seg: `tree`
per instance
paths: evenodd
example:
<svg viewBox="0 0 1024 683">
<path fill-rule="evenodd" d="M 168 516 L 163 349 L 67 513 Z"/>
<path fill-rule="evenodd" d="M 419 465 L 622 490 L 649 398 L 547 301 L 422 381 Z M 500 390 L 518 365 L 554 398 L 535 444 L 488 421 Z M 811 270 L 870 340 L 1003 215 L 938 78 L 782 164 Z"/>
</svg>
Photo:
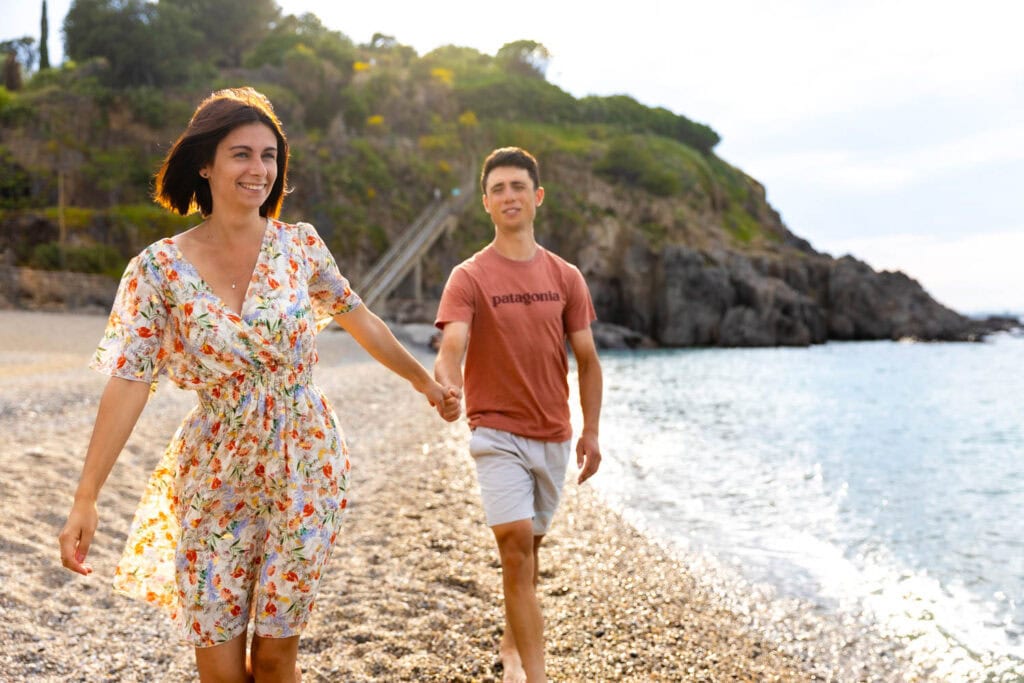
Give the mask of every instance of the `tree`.
<svg viewBox="0 0 1024 683">
<path fill-rule="evenodd" d="M 156 73 L 160 69 L 157 57 L 153 53 L 148 28 L 154 19 L 155 7 L 139 0 L 127 0 L 120 2 L 113 0 L 75 0 L 70 7 L 64 22 L 65 45 L 68 56 L 75 61 L 83 62 L 94 57 L 104 57 L 110 65 L 109 78 L 117 85 L 156 85 L 159 79 Z"/>
<path fill-rule="evenodd" d="M 430 67 L 441 67 L 449 69 L 455 74 L 455 80 L 479 76 L 491 68 L 494 58 L 473 48 L 450 45 L 446 45 L 435 49 L 424 56 L 421 61 L 425 74 Z"/>
<path fill-rule="evenodd" d="M 64 31 L 67 54 L 71 59 L 82 62 L 95 57 L 103 57 L 111 65 L 107 77 L 115 86 L 159 86 L 187 81 L 192 59 L 192 51 L 197 41 L 197 36 L 188 25 L 181 20 L 181 15 L 166 3 L 155 5 L 144 0 L 74 0 L 64 21 Z"/>
<path fill-rule="evenodd" d="M 41 33 L 39 51 L 39 66 L 40 70 L 50 68 L 50 64 L 48 50 L 48 29 L 47 6 L 46 0 L 43 0 L 42 5 L 41 28 Z"/>
<path fill-rule="evenodd" d="M 503 45 L 496 54 L 497 61 L 509 71 L 521 75 L 534 77 L 545 78 L 547 68 L 551 58 L 551 54 L 545 46 L 535 41 L 525 40 L 520 40 Z"/>
<path fill-rule="evenodd" d="M 35 63 L 36 59 L 35 39 L 29 36 L 25 36 L 20 38 L 0 41 L 0 54 L 5 55 L 13 53 L 24 69 L 30 71 Z"/>
<path fill-rule="evenodd" d="M 390 50 L 400 45 L 395 37 L 378 32 L 374 33 L 369 44 L 369 49 L 380 50 Z"/>
<path fill-rule="evenodd" d="M 377 32 L 373 35 L 369 44 L 364 46 L 373 53 L 373 58 L 378 65 L 409 66 L 416 57 L 414 48 L 400 43 L 392 36 Z"/>
<path fill-rule="evenodd" d="M 20 90 L 22 87 L 21 67 L 14 52 L 8 52 L 5 59 L 3 69 L 3 85 L 7 90 L 12 92 Z"/>
<path fill-rule="evenodd" d="M 191 27 L 202 36 L 202 42 L 195 47 L 200 57 L 220 67 L 241 67 L 246 52 L 263 39 L 280 17 L 280 9 L 274 0 L 160 0 L 158 6 L 162 9 L 169 5 L 177 7 L 183 11 Z"/>
<path fill-rule="evenodd" d="M 246 57 L 246 67 L 258 67 L 265 64 L 282 65 L 286 54 L 300 44 L 312 49 L 318 57 L 327 61 L 346 73 L 350 72 L 355 53 L 352 41 L 342 33 L 325 28 L 317 16 L 311 13 L 306 13 L 300 16 L 288 15 L 280 20 Z"/>
</svg>

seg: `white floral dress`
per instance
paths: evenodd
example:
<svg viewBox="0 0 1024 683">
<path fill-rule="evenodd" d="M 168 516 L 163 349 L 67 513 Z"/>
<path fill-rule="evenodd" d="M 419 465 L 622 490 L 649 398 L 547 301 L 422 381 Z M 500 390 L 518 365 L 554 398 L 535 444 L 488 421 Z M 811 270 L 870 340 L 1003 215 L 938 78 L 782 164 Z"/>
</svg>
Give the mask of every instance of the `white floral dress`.
<svg viewBox="0 0 1024 683">
<path fill-rule="evenodd" d="M 215 295 L 170 238 L 152 244 L 127 265 L 107 327 L 91 366 L 115 377 L 151 382 L 164 373 L 178 386 L 196 391 L 200 401 L 182 422 L 145 489 L 114 579 L 114 590 L 164 608 L 181 628 L 184 639 L 202 648 L 224 642 L 244 633 L 253 618 L 256 634 L 267 638 L 296 636 L 306 623 L 345 508 L 349 468 L 346 446 L 333 409 L 311 379 L 316 356 L 315 336 L 333 317 L 361 304 L 313 226 L 268 220 L 260 253 L 239 317 Z"/>
</svg>

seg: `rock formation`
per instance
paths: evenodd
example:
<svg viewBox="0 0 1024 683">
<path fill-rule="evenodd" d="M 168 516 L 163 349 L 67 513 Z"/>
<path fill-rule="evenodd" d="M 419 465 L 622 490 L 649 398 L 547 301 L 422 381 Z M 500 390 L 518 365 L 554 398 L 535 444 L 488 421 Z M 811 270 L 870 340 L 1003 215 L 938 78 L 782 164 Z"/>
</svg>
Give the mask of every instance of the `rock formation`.
<svg viewBox="0 0 1024 683">
<path fill-rule="evenodd" d="M 570 182 L 583 185 L 589 207 L 598 217 L 577 242 L 539 227 L 540 240 L 579 264 L 588 280 L 600 320 L 635 332 L 632 343 L 623 335 L 611 335 L 610 344 L 632 347 L 647 339 L 666 347 L 707 346 L 803 346 L 833 340 L 902 339 L 965 341 L 979 339 L 985 328 L 937 302 L 912 278 L 900 272 L 878 272 L 850 255 L 837 259 L 813 249 L 807 241 L 791 233 L 765 199 L 763 188 L 750 178 L 745 212 L 758 219 L 758 232 L 748 241 L 737 240 L 727 229 L 727 200 L 698 193 L 683 199 L 655 198 L 575 172 Z M 668 227 L 664 235 L 653 236 L 642 228 L 653 223 Z M 565 171 L 559 168 L 555 176 L 564 181 Z M 540 227 L 544 217 L 543 208 L 537 219 Z M 555 194 L 548 201 L 560 201 Z"/>
</svg>

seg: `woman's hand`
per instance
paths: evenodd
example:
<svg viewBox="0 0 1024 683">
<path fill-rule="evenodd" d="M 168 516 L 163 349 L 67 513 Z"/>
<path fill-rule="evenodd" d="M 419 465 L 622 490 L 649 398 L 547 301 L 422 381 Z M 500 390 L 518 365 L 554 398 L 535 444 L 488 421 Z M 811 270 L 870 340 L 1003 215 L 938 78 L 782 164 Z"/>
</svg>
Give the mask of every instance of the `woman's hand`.
<svg viewBox="0 0 1024 683">
<path fill-rule="evenodd" d="M 62 565 L 69 570 L 87 576 L 93 572 L 91 565 L 85 563 L 86 557 L 98 524 L 98 515 L 95 503 L 76 500 L 72 507 L 64 527 L 58 536 Z"/>
<path fill-rule="evenodd" d="M 461 391 L 456 387 L 443 387 L 431 378 L 423 387 L 417 387 L 426 397 L 431 406 L 435 408 L 443 419 L 450 422 L 457 420 L 461 413 Z"/>
<path fill-rule="evenodd" d="M 92 572 L 91 566 L 84 563 L 98 523 L 96 504 L 101 489 L 148 399 L 151 385 L 147 382 L 110 377 L 101 398 L 83 469 L 66 524 L 58 536 L 62 563 L 68 570 L 84 575 Z"/>
</svg>

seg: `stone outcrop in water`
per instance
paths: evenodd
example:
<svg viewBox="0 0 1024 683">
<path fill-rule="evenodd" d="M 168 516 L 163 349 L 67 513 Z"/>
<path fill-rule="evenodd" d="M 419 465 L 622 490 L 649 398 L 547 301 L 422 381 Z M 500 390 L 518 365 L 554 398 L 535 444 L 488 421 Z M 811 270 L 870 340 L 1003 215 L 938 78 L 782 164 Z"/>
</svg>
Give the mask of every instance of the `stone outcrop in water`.
<svg viewBox="0 0 1024 683">
<path fill-rule="evenodd" d="M 588 278 L 596 303 L 622 300 L 621 291 L 628 288 L 632 307 L 610 313 L 624 317 L 628 327 L 664 346 L 801 346 L 833 340 L 914 339 L 967 341 L 979 338 L 978 324 L 935 301 L 915 280 L 900 272 L 879 272 L 848 255 L 837 260 L 823 254 L 779 255 L 751 255 L 725 250 L 705 251 L 675 244 L 654 255 L 641 268 L 631 267 L 629 258 L 613 278 Z"/>
</svg>

